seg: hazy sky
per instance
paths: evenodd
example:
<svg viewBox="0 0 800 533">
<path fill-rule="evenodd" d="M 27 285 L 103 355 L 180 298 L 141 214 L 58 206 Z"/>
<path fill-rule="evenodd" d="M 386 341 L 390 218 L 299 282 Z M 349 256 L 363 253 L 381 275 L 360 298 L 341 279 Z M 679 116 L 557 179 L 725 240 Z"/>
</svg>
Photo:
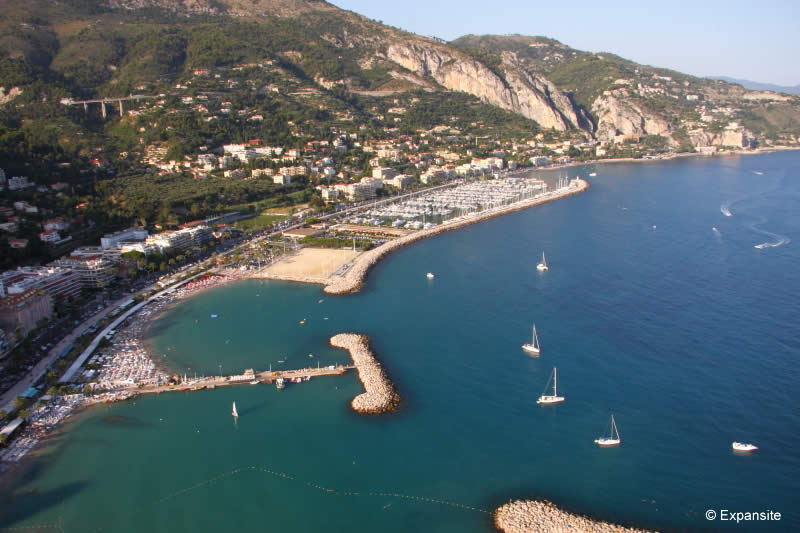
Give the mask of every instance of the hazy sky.
<svg viewBox="0 0 800 533">
<path fill-rule="evenodd" d="M 448 40 L 467 34 L 505 34 L 542 35 L 554 38 L 576 49 L 597 52 L 611 52 L 640 63 L 669 68 L 700 76 L 721 75 L 783 85 L 800 85 L 800 0 L 674 0 L 668 1 L 634 0 L 551 1 L 527 0 L 330 0 L 337 6 L 421 35 L 435 36 Z"/>
</svg>

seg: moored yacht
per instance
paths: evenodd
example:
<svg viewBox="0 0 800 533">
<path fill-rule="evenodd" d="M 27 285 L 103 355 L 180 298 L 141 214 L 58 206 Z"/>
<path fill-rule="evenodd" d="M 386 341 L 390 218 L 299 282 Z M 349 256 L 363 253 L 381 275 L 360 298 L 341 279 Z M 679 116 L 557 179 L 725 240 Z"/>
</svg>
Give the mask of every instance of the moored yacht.
<svg viewBox="0 0 800 533">
<path fill-rule="evenodd" d="M 534 323 L 532 334 L 532 342 L 529 344 L 522 344 L 523 351 L 524 350 L 535 355 L 540 355 L 540 347 L 537 333 Z"/>
<path fill-rule="evenodd" d="M 545 255 L 543 251 L 542 256 L 542 261 L 538 264 L 537 265 L 537 270 L 541 271 L 545 271 L 549 270 L 549 268 L 546 262 Z"/>
<path fill-rule="evenodd" d="M 537 401 L 537 404 L 542 405 L 549 405 L 563 402 L 566 398 L 562 396 L 558 396 L 557 391 L 557 368 L 554 367 L 553 372 L 550 379 L 549 379 L 544 391 Z M 551 380 L 553 383 L 553 391 L 551 395 L 545 393 L 547 390 Z"/>
<path fill-rule="evenodd" d="M 605 446 L 603 447 L 619 445 L 621 442 L 620 436 L 617 428 L 613 414 L 612 413 L 610 421 L 610 430 L 608 435 L 595 440 L 594 442 L 600 446 Z"/>
</svg>

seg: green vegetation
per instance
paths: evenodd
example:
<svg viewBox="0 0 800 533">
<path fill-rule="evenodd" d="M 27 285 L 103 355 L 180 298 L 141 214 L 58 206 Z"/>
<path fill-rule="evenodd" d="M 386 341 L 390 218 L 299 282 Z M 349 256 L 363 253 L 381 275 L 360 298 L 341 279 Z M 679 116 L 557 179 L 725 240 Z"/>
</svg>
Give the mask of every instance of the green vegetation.
<svg viewBox="0 0 800 533">
<path fill-rule="evenodd" d="M 314 237 L 308 236 L 298 241 L 303 244 L 326 248 L 351 248 L 353 245 L 353 239 L 339 238 L 330 238 Z M 356 240 L 355 243 L 356 248 L 363 251 L 371 249 L 373 245 L 371 241 L 366 239 L 361 240 Z"/>
<path fill-rule="evenodd" d="M 262 229 L 270 226 L 276 222 L 283 221 L 286 217 L 282 215 L 275 215 L 264 214 L 254 217 L 238 221 L 233 225 L 245 231 L 253 231 Z"/>
</svg>

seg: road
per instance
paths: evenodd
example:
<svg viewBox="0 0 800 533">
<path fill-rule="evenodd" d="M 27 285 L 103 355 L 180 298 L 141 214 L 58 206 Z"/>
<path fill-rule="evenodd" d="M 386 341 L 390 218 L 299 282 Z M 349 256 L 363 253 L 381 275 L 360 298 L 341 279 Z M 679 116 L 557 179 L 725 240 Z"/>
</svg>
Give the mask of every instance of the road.
<svg viewBox="0 0 800 533">
<path fill-rule="evenodd" d="M 80 333 L 93 326 L 115 309 L 131 298 L 131 295 L 127 295 L 122 298 L 112 303 L 82 323 L 75 327 L 71 333 L 65 337 L 51 349 L 47 355 L 19 381 L 12 387 L 0 396 L 0 407 L 7 412 L 13 411 L 13 401 L 29 387 L 43 377 L 51 363 L 56 360 L 63 350 L 80 336 Z"/>
</svg>

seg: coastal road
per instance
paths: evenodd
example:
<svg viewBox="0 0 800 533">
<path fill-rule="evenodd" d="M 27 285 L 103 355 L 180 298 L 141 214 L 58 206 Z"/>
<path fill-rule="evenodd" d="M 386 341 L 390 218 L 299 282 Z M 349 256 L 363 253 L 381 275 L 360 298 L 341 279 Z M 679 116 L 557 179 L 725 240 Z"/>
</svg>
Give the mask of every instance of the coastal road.
<svg viewBox="0 0 800 533">
<path fill-rule="evenodd" d="M 61 353 L 69 344 L 74 342 L 80 335 L 80 333 L 93 326 L 115 309 L 131 298 L 131 295 L 127 295 L 105 307 L 105 308 L 74 328 L 72 332 L 55 345 L 43 359 L 36 364 L 34 368 L 24 375 L 20 381 L 0 396 L 0 408 L 8 412 L 13 411 L 13 402 L 20 395 L 30 386 L 34 384 L 43 377 L 51 363 L 56 360 Z"/>
</svg>

